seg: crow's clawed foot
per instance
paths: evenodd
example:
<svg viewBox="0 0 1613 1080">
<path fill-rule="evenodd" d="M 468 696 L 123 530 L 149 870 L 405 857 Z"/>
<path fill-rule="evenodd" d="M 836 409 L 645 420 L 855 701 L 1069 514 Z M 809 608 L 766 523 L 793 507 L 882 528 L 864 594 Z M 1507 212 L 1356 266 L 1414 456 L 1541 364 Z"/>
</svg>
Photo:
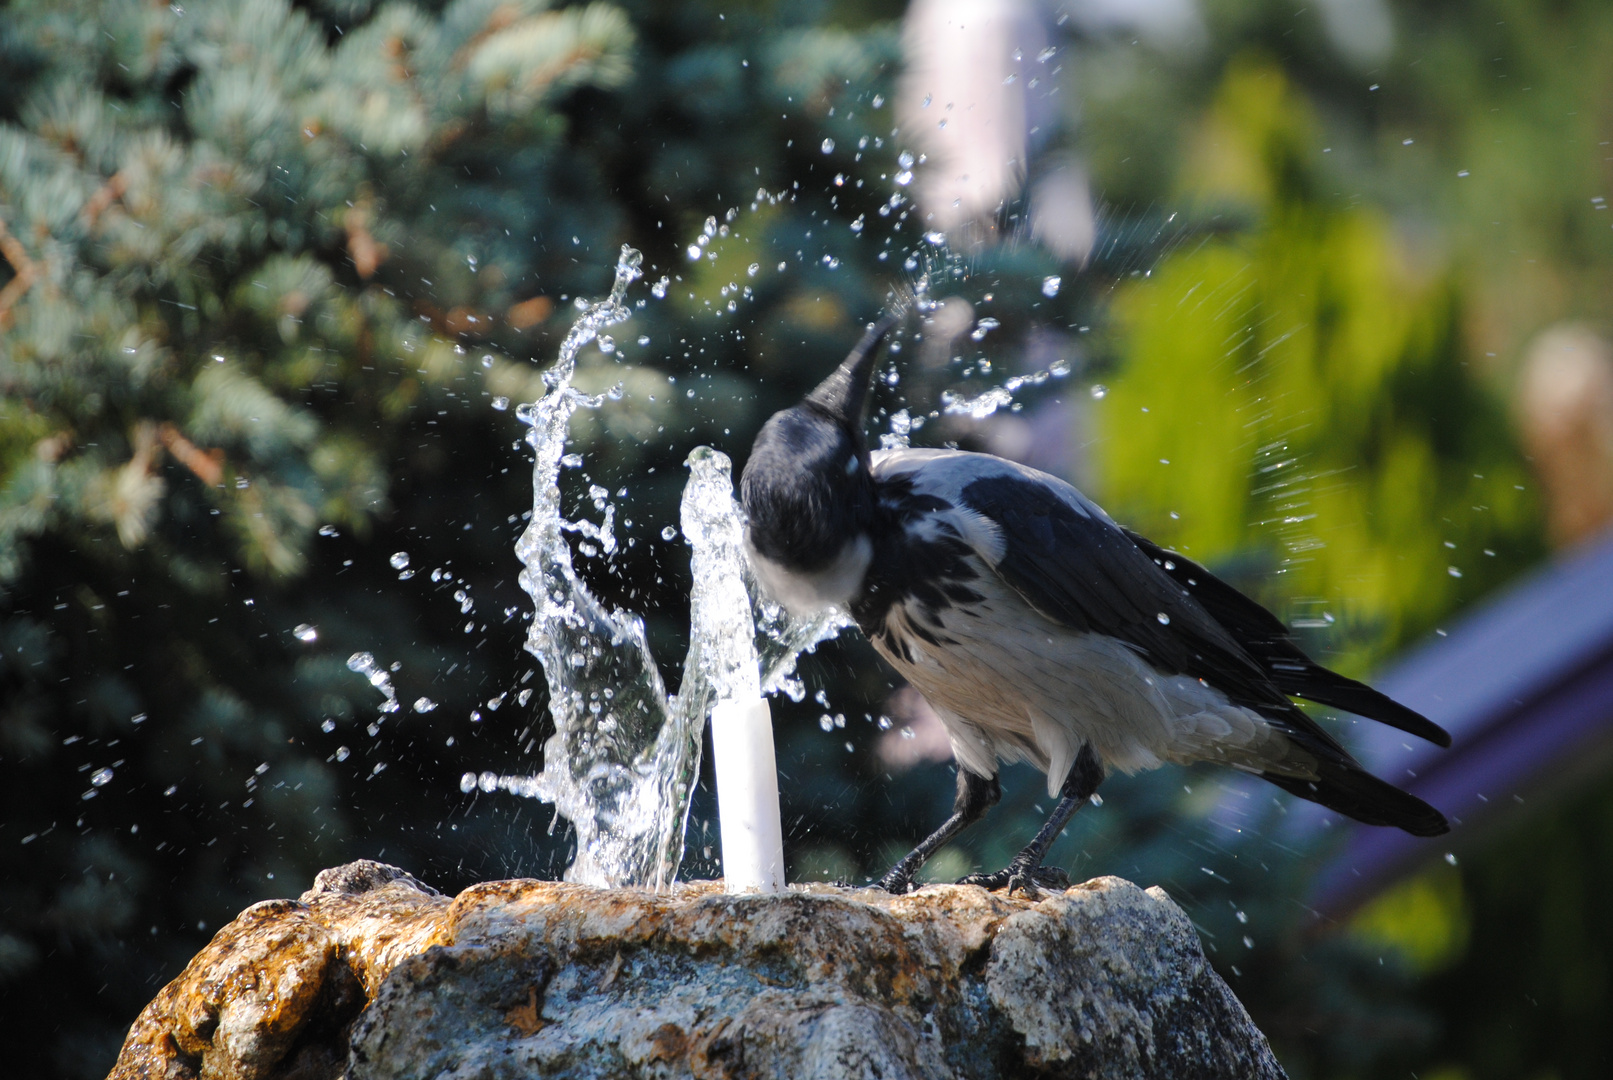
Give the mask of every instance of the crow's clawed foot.
<svg viewBox="0 0 1613 1080">
<path fill-rule="evenodd" d="M 990 890 L 1006 888 L 1011 896 L 1017 891 L 1023 891 L 1028 898 L 1034 900 L 1039 896 L 1038 886 L 1059 891 L 1067 889 L 1071 883 L 1067 872 L 1057 867 L 1041 866 L 1028 867 L 1016 860 L 1001 870 L 991 874 L 971 874 L 956 882 L 961 885 L 977 885 Z"/>
<path fill-rule="evenodd" d="M 894 895 L 900 896 L 905 895 L 912 890 L 913 886 L 910 874 L 901 872 L 901 868 L 897 867 L 890 871 L 876 883 L 878 887 Z"/>
</svg>

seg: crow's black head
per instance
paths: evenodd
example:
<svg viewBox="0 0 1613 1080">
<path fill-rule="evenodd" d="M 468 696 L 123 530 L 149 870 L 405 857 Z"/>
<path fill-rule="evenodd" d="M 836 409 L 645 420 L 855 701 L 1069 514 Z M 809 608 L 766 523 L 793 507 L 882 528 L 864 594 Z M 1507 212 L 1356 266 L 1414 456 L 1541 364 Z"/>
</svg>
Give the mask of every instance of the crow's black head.
<svg viewBox="0 0 1613 1080">
<path fill-rule="evenodd" d="M 897 319 L 889 316 L 872 326 L 842 364 L 799 405 L 771 416 L 757 437 L 740 481 L 747 516 L 749 541 L 756 552 L 782 567 L 805 572 L 820 571 L 841 556 L 848 544 L 865 535 L 872 520 L 874 495 L 863 416 L 877 346 Z"/>
</svg>

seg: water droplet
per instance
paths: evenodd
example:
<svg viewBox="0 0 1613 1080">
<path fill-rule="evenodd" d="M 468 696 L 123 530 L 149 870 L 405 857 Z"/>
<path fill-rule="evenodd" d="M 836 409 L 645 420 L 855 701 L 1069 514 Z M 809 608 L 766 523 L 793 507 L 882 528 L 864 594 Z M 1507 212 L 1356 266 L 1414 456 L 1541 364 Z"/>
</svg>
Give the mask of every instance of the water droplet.
<svg viewBox="0 0 1613 1080">
<path fill-rule="evenodd" d="M 343 762 L 350 756 L 351 752 L 349 748 L 345 746 L 340 746 L 335 753 L 335 759 L 339 762 Z"/>
<path fill-rule="evenodd" d="M 339 533 L 337 527 L 333 525 L 328 524 L 321 526 L 318 530 L 318 535 L 329 538 L 337 536 Z"/>
<path fill-rule="evenodd" d="M 651 338 L 647 335 L 640 335 L 637 339 L 637 344 L 641 347 L 649 346 Z"/>
<path fill-rule="evenodd" d="M 1089 796 L 1089 801 L 1094 807 L 1103 806 L 1103 800 L 1101 794 L 1094 792 Z"/>
<path fill-rule="evenodd" d="M 92 774 L 90 778 L 90 783 L 95 787 L 101 787 L 113 780 L 114 772 L 111 767 L 103 767 Z"/>
<path fill-rule="evenodd" d="M 334 720 L 329 718 L 327 718 L 321 722 L 321 730 L 326 733 L 334 732 L 336 725 Z"/>
<path fill-rule="evenodd" d="M 1251 937 L 1247 935 L 1242 937 L 1242 943 L 1249 949 L 1254 949 L 1254 943 Z"/>
<path fill-rule="evenodd" d="M 416 699 L 412 706 L 415 713 L 426 713 L 434 710 L 438 707 L 436 703 L 427 697 L 423 696 Z"/>
<path fill-rule="evenodd" d="M 670 282 L 670 277 L 664 276 L 651 287 L 652 295 L 657 299 L 663 299 L 666 295 Z"/>
<path fill-rule="evenodd" d="M 675 539 L 677 535 L 677 529 L 670 525 L 663 528 L 660 535 L 663 540 L 669 542 Z"/>
<path fill-rule="evenodd" d="M 1447 571 L 1449 575 L 1454 578 L 1461 578 L 1463 575 L 1461 570 L 1454 566 L 1449 566 Z"/>
<path fill-rule="evenodd" d="M 1091 396 L 1096 399 L 1101 399 L 1105 397 L 1108 391 L 1104 385 L 1100 384 L 1094 384 L 1090 390 Z"/>
<path fill-rule="evenodd" d="M 476 772 L 465 772 L 460 779 L 459 786 L 462 793 L 469 793 L 477 789 L 478 779 Z"/>
<path fill-rule="evenodd" d="M 895 176 L 895 181 L 898 185 L 905 186 L 911 183 L 913 179 L 913 174 L 911 170 L 901 170 Z"/>
<path fill-rule="evenodd" d="M 509 398 L 505 396 L 497 396 L 492 399 L 492 408 L 498 411 L 504 411 L 508 409 L 509 405 Z"/>
<path fill-rule="evenodd" d="M 822 154 L 831 154 L 835 148 L 835 141 L 831 138 L 824 138 L 820 147 Z"/>
<path fill-rule="evenodd" d="M 1062 282 L 1061 277 L 1056 275 L 1050 275 L 1043 278 L 1041 289 L 1044 296 L 1051 298 L 1056 296 L 1060 290 Z"/>
<path fill-rule="evenodd" d="M 924 237 L 927 242 L 935 246 L 940 246 L 945 244 L 947 239 L 944 232 L 937 230 L 925 232 Z"/>
<path fill-rule="evenodd" d="M 318 635 L 317 629 L 313 626 L 307 623 L 303 623 L 296 626 L 293 630 L 293 634 L 296 639 L 305 643 L 309 643 L 316 640 Z"/>
<path fill-rule="evenodd" d="M 753 277 L 757 276 L 760 270 L 760 264 L 753 262 L 748 266 L 747 271 L 748 276 Z"/>
<path fill-rule="evenodd" d="M 1447 853 L 1444 857 L 1445 860 L 1449 865 L 1456 866 L 1458 862 L 1457 856 L 1453 853 Z"/>
<path fill-rule="evenodd" d="M 609 335 L 600 335 L 597 340 L 600 351 L 608 355 L 615 352 L 616 346 L 613 337 Z"/>
<path fill-rule="evenodd" d="M 481 366 L 485 369 L 489 369 L 493 367 L 494 359 L 491 354 L 484 354 L 481 359 Z"/>
<path fill-rule="evenodd" d="M 534 691 L 531 689 L 523 689 L 517 696 L 517 701 L 518 705 L 525 706 L 530 700 Z"/>
<path fill-rule="evenodd" d="M 400 551 L 392 555 L 389 560 L 390 565 L 395 569 L 401 570 L 408 567 L 410 560 L 409 555 L 405 552 Z"/>
<path fill-rule="evenodd" d="M 1169 615 L 1163 612 L 1159 612 L 1156 617 L 1158 622 L 1162 625 L 1169 625 L 1171 621 Z"/>
<path fill-rule="evenodd" d="M 826 732 L 832 731 L 835 726 L 833 717 L 826 713 L 821 715 L 818 722 L 821 729 Z"/>
<path fill-rule="evenodd" d="M 490 793 L 496 790 L 498 778 L 496 774 L 490 771 L 485 771 L 478 777 L 478 785 L 482 791 Z"/>
</svg>

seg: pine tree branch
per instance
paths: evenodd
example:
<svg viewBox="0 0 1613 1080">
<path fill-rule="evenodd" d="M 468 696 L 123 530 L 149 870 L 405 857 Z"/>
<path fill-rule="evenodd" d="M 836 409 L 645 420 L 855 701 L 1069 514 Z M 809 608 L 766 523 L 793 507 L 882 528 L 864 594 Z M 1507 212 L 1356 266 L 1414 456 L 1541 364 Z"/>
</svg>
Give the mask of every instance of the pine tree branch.
<svg viewBox="0 0 1613 1080">
<path fill-rule="evenodd" d="M 13 268 L 15 275 L 0 291 L 0 329 L 11 325 L 10 310 L 31 287 L 37 276 L 37 266 L 17 239 L 6 227 L 4 221 L 0 219 L 0 253 Z"/>
<path fill-rule="evenodd" d="M 376 241 L 369 228 L 371 204 L 367 199 L 356 203 L 348 209 L 344 217 L 349 255 L 360 278 L 366 280 L 373 276 L 381 263 L 385 261 L 390 252 L 387 244 Z"/>
<path fill-rule="evenodd" d="M 81 221 L 87 231 L 93 230 L 101 214 L 122 197 L 127 188 L 127 175 L 121 170 L 107 180 L 84 205 L 81 211 Z"/>
<path fill-rule="evenodd" d="M 172 423 L 163 423 L 158 430 L 158 437 L 165 449 L 182 465 L 188 469 L 209 487 L 216 487 L 222 482 L 224 454 L 222 449 L 202 450 L 189 440 Z"/>
</svg>

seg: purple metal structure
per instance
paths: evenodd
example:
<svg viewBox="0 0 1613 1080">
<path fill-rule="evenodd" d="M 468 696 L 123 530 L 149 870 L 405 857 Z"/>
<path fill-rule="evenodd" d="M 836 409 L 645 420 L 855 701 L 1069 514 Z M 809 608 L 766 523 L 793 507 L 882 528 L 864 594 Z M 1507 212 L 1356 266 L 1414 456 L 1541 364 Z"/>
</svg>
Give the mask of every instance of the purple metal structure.
<svg viewBox="0 0 1613 1080">
<path fill-rule="evenodd" d="M 1449 843 L 1429 842 L 1394 830 L 1362 827 L 1312 806 L 1294 807 L 1294 828 L 1311 835 L 1330 817 L 1329 827 L 1349 830 L 1339 853 L 1318 875 L 1310 903 L 1324 916 L 1342 916 L 1415 866 L 1468 842 L 1478 828 L 1495 823 L 1520 802 L 1604 766 L 1613 747 L 1613 537 L 1604 537 L 1544 568 L 1468 616 L 1445 636 L 1421 646 L 1372 684 L 1451 731 L 1454 745 L 1445 751 L 1378 724 L 1358 724 L 1353 745 L 1359 759 L 1374 772 L 1443 810 L 1455 826 Z"/>
</svg>

